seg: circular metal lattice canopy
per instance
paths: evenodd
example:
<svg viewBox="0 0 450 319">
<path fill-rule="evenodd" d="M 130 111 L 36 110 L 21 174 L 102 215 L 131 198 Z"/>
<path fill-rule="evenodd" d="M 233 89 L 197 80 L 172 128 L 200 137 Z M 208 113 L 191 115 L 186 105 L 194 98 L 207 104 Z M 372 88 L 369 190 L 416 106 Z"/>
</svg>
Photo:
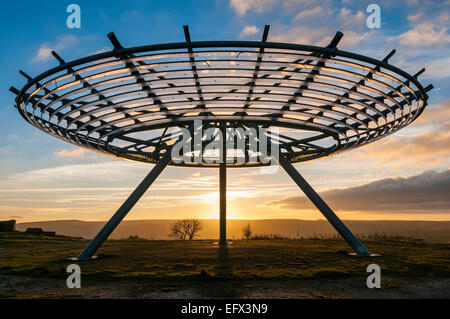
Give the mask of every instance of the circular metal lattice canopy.
<svg viewBox="0 0 450 319">
<path fill-rule="evenodd" d="M 411 75 L 387 63 L 395 49 L 382 60 L 338 50 L 336 46 L 343 34 L 338 32 L 329 45 L 324 47 L 283 43 L 266 42 L 269 27 L 265 28 L 262 41 L 221 41 L 191 42 L 187 25 L 185 28 L 186 42 L 124 48 L 111 32 L 108 36 L 115 47 L 112 51 L 101 53 L 67 63 L 53 51 L 60 65 L 33 78 L 20 71 L 29 81 L 21 90 L 10 88 L 16 95 L 16 106 L 23 118 L 41 130 L 71 143 L 110 155 L 142 162 L 155 163 L 179 140 L 182 132 L 188 132 L 200 134 L 200 151 L 204 152 L 208 139 L 203 134 L 207 129 L 227 134 L 227 166 L 249 166 L 270 165 L 254 156 L 260 149 L 249 148 L 251 138 L 261 141 L 263 131 L 270 145 L 276 144 L 280 153 L 293 163 L 319 158 L 357 147 L 390 134 L 409 124 L 419 116 L 427 104 L 427 93 L 433 86 L 422 87 L 417 78 L 424 70 Z M 200 166 L 216 166 L 220 164 L 205 160 L 218 155 L 205 153 L 201 162 L 187 160 L 171 165 Z M 201 123 L 200 133 L 193 123 Z M 240 161 L 230 161 L 230 157 L 244 159 Z"/>
</svg>

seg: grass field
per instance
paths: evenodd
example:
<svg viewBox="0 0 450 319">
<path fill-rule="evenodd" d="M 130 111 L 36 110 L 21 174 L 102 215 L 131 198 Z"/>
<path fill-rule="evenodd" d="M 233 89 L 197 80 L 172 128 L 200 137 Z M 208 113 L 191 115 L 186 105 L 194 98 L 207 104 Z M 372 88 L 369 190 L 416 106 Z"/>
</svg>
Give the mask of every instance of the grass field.
<svg viewBox="0 0 450 319">
<path fill-rule="evenodd" d="M 67 237 L 45 238 L 17 232 L 13 233 L 0 233 L 0 297 L 8 298 L 192 298 L 403 298 L 450 297 L 450 245 L 410 240 L 364 240 L 370 252 L 382 254 L 382 257 L 349 256 L 350 249 L 342 239 L 285 239 L 239 240 L 233 242 L 226 251 L 218 249 L 213 240 L 176 241 L 124 240 L 111 240 L 106 242 L 98 252 L 99 258 L 91 261 L 75 262 L 66 259 L 78 255 L 88 241 Z M 82 273 L 82 289 L 68 289 L 66 285 L 66 266 L 72 263 L 79 263 Z M 366 268 L 371 262 L 381 266 L 381 289 L 368 289 L 366 285 Z"/>
</svg>

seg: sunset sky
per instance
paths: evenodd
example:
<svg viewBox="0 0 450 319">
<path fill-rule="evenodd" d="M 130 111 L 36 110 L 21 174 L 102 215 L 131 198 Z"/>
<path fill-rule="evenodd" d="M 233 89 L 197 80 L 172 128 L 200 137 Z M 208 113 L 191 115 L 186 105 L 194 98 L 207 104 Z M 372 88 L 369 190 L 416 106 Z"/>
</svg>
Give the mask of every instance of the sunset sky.
<svg viewBox="0 0 450 319">
<path fill-rule="evenodd" d="M 111 49 L 106 33 L 113 31 L 124 46 L 131 46 L 184 41 L 183 24 L 189 24 L 192 40 L 260 40 L 265 23 L 271 25 L 268 41 L 321 45 L 327 44 L 338 29 L 345 34 L 338 48 L 382 59 L 394 48 L 398 52 L 388 61 L 412 74 L 425 67 L 427 71 L 418 78 L 424 86 L 433 83 L 428 107 L 413 124 L 395 134 L 361 148 L 332 157 L 299 164 L 295 166 L 342 219 L 361 219 L 450 220 L 450 54 L 450 1 L 370 1 L 348 0 L 338 1 L 286 0 L 130 1 L 17 1 L 1 3 L 0 22 L 3 32 L 0 41 L 0 88 L 0 220 L 15 218 L 19 222 L 63 219 L 104 220 L 109 218 L 153 166 L 115 159 L 73 146 L 38 130 L 23 120 L 14 107 L 14 95 L 7 90 L 12 85 L 20 89 L 27 81 L 17 72 L 21 69 L 34 76 L 58 64 L 49 52 L 54 49 L 67 61 Z M 249 169 L 228 169 L 228 218 L 249 219 L 283 218 L 316 219 L 323 218 L 283 170 Z M 168 219 L 184 217 L 218 218 L 218 169 L 167 168 L 126 218 L 129 219 Z M 81 29 L 67 29 L 66 24 L 66 6 L 75 2 L 81 6 Z M 381 29 L 368 29 L 366 8 L 371 2 L 381 6 Z"/>
</svg>

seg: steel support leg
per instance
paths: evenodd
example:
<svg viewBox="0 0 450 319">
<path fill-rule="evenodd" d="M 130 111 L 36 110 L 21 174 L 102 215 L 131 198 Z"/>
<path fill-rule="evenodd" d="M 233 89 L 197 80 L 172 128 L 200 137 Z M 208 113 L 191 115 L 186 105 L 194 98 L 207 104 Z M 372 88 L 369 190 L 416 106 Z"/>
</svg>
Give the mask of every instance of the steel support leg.
<svg viewBox="0 0 450 319">
<path fill-rule="evenodd" d="M 323 200 L 314 190 L 288 160 L 280 154 L 279 159 L 278 158 L 279 163 L 288 174 L 302 190 L 305 194 L 313 203 L 320 211 L 338 232 L 354 250 L 357 254 L 362 255 L 369 256 L 370 254 L 366 248 L 353 234 L 346 226 L 336 215 Z"/>
<path fill-rule="evenodd" d="M 157 163 L 146 177 L 142 181 L 112 217 L 103 227 L 99 232 L 89 243 L 78 257 L 79 260 L 91 258 L 94 254 L 109 236 L 147 190 L 163 170 L 169 163 L 171 159 L 171 153 L 169 149 L 161 160 Z"/>
<path fill-rule="evenodd" d="M 227 245 L 226 238 L 226 157 L 227 153 L 226 146 L 226 127 L 222 124 L 221 128 L 222 138 L 222 147 L 221 152 L 222 154 L 221 158 L 222 160 L 220 164 L 219 171 L 219 182 L 220 186 L 219 187 L 220 199 L 219 208 L 220 228 L 219 245 Z"/>
<path fill-rule="evenodd" d="M 220 191 L 220 234 L 219 245 L 226 245 L 226 190 L 226 163 L 221 163 L 219 169 Z"/>
</svg>

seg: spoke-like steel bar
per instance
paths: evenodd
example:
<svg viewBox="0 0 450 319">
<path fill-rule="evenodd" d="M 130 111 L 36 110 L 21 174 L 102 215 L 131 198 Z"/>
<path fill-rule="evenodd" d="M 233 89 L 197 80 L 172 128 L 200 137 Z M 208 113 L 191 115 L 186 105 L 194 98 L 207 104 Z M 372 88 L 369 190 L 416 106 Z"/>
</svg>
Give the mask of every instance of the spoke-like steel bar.
<svg viewBox="0 0 450 319">
<path fill-rule="evenodd" d="M 185 42 L 129 48 L 123 47 L 112 32 L 108 36 L 115 49 L 68 63 L 53 52 L 60 65 L 34 78 L 21 71 L 27 82 L 22 90 L 12 89 L 16 96 L 16 106 L 21 115 L 33 125 L 50 134 L 72 143 L 114 156 L 149 163 L 156 163 L 160 158 L 160 153 L 178 138 L 169 128 L 187 128 L 192 132 L 194 118 L 203 121 L 206 126 L 215 127 L 219 122 L 226 123 L 228 128 L 262 128 L 275 127 L 291 130 L 280 138 L 279 143 L 284 155 L 293 163 L 324 157 L 356 147 L 393 133 L 412 122 L 420 115 L 427 103 L 427 93 L 433 86 L 422 87 L 418 79 L 424 68 L 412 76 L 388 63 L 395 50 L 391 51 L 384 59 L 378 60 L 352 53 L 338 50 L 337 45 L 344 34 L 338 32 L 326 47 L 267 42 L 269 26 L 265 26 L 261 41 L 214 41 L 192 42 L 188 27 L 184 26 Z M 228 163 L 228 166 L 256 166 L 264 163 L 248 162 L 250 156 L 244 150 L 244 164 Z M 195 161 L 176 164 L 182 166 L 199 166 Z M 217 167 L 221 165 L 203 161 L 200 166 Z"/>
</svg>

